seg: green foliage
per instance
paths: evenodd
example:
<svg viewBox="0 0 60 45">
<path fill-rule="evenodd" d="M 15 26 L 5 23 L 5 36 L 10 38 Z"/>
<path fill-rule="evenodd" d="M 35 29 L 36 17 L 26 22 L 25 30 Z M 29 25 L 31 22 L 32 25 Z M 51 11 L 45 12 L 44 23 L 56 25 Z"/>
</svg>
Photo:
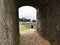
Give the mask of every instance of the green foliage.
<svg viewBox="0 0 60 45">
<path fill-rule="evenodd" d="M 28 22 L 32 21 L 31 20 L 26 18 L 19 18 L 19 21 Z"/>
<path fill-rule="evenodd" d="M 32 20 L 32 22 L 36 22 L 36 20 Z"/>
</svg>

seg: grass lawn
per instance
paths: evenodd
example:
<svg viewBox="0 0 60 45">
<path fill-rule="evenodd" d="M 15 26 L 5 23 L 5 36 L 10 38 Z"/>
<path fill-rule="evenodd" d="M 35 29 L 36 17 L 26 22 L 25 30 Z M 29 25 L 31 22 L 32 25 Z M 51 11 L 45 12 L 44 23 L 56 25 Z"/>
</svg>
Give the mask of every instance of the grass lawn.
<svg viewBox="0 0 60 45">
<path fill-rule="evenodd" d="M 26 25 L 19 25 L 19 28 L 20 32 L 26 31 L 28 28 Z"/>
</svg>

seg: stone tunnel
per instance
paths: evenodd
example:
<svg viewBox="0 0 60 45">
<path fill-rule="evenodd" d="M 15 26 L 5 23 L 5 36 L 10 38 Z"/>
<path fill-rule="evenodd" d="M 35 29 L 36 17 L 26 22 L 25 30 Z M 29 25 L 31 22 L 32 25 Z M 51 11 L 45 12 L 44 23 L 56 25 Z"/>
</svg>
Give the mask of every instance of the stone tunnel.
<svg viewBox="0 0 60 45">
<path fill-rule="evenodd" d="M 18 8 L 22 6 L 31 6 L 37 9 L 37 24 L 38 28 L 37 26 L 37 32 L 40 34 L 52 44 L 50 45 L 60 45 L 60 0 L 0 0 L 0 45 L 19 45 L 19 40 L 18 42 L 19 38 L 19 29 L 18 24 L 19 26 L 18 19 Z"/>
</svg>

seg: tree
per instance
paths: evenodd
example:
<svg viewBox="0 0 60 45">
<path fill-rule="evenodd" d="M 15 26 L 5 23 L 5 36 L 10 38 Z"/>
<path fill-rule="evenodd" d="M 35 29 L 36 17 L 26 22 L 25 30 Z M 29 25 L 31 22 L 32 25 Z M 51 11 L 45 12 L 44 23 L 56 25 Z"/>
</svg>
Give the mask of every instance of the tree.
<svg viewBox="0 0 60 45">
<path fill-rule="evenodd" d="M 32 20 L 32 22 L 36 22 L 36 20 Z"/>
<path fill-rule="evenodd" d="M 30 20 L 32 19 L 23 18 L 19 18 L 19 21 L 28 22 L 32 21 Z"/>
<path fill-rule="evenodd" d="M 29 22 L 32 20 L 28 19 L 26 20 Z"/>
</svg>

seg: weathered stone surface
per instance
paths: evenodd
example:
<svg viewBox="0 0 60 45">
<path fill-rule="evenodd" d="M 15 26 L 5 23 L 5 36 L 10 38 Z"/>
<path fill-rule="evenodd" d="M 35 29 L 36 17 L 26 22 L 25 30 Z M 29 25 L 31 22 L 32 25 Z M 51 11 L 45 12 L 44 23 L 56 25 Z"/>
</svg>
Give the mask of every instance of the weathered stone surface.
<svg viewBox="0 0 60 45">
<path fill-rule="evenodd" d="M 18 29 L 19 31 L 18 26 L 18 21 L 17 18 L 18 20 L 17 16 L 17 12 L 16 8 L 14 4 L 15 4 L 14 1 L 15 0 L 0 0 L 0 45 L 18 45 L 18 37 L 19 33 Z M 16 28 L 16 26 L 17 26 L 17 27 Z"/>
<path fill-rule="evenodd" d="M 39 24 L 42 24 L 40 25 L 40 28 L 38 28 L 39 29 L 39 34 L 41 32 L 42 35 L 52 43 L 52 45 L 60 45 L 60 41 L 59 41 L 60 39 L 59 40 L 60 36 L 59 35 L 60 35 L 59 31 L 60 32 L 60 1 L 59 0 L 48 0 L 48 5 L 46 6 L 46 8 L 44 8 L 44 10 L 43 9 L 41 9 L 42 11 L 39 11 L 40 12 L 39 14 L 41 15 L 38 15 L 38 18 L 39 20 L 38 21 Z M 46 10 L 45 9 L 46 9 Z M 45 11 L 44 10 L 45 10 Z M 39 22 L 40 21 L 40 22 Z"/>
</svg>

